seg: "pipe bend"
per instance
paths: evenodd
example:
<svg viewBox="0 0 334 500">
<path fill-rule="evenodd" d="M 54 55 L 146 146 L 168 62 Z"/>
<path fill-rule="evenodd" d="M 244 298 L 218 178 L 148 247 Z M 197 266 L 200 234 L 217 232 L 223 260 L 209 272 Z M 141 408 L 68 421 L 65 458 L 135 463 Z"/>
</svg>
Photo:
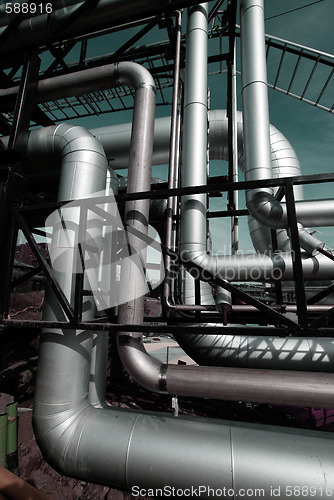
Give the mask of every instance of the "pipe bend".
<svg viewBox="0 0 334 500">
<path fill-rule="evenodd" d="M 287 214 L 280 202 L 271 194 L 263 190 L 253 190 L 246 193 L 246 205 L 251 215 L 259 222 L 265 226 L 269 227 L 272 229 L 283 229 L 287 227 Z"/>
<path fill-rule="evenodd" d="M 147 353 L 140 339 L 125 335 L 120 334 L 118 337 L 118 349 L 119 355 L 124 367 L 132 378 L 139 384 L 150 391 L 167 394 L 165 387 L 165 383 L 163 371 L 163 364 L 156 360 Z"/>
<path fill-rule="evenodd" d="M 149 71 L 144 67 L 137 63 L 129 61 L 126 61 L 117 63 L 117 67 L 118 77 L 120 85 L 127 85 L 134 88 L 136 90 L 142 87 L 146 87 L 156 93 L 155 83 L 153 78 Z"/>
</svg>

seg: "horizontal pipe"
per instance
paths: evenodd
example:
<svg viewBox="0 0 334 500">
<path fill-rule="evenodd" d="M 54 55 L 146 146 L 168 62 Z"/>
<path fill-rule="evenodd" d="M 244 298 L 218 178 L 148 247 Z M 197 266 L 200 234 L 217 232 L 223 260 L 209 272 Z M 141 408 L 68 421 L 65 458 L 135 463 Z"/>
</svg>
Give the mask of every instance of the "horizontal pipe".
<svg viewBox="0 0 334 500">
<path fill-rule="evenodd" d="M 146 389 L 164 394 L 176 394 L 180 396 L 202 397 L 204 396 L 214 399 L 250 401 L 259 403 L 280 404 L 332 408 L 334 404 L 334 374 L 330 373 L 298 372 L 290 371 L 224 367 L 210 367 L 174 365 L 167 365 L 159 362 L 148 355 L 140 341 L 129 336 L 123 335 L 119 340 L 119 351 L 121 359 L 130 376 Z"/>
<path fill-rule="evenodd" d="M 333 441 L 332 433 L 318 433 L 310 431 L 201 419 L 180 416 L 176 419 L 171 415 L 158 413 L 130 411 L 110 407 L 103 410 L 91 407 L 87 401 L 87 389 L 89 382 L 90 348 L 84 331 L 79 337 L 72 335 L 67 338 L 50 332 L 49 336 L 43 340 L 42 351 L 46 347 L 45 343 L 50 342 L 54 345 L 54 355 L 49 359 L 43 356 L 41 365 L 45 378 L 45 387 L 57 381 L 61 388 L 57 395 L 51 394 L 42 401 L 36 399 L 34 414 L 38 422 L 38 440 L 45 451 L 46 458 L 55 463 L 67 474 L 122 487 L 163 488 L 167 484 L 177 488 L 197 488 L 201 485 L 207 485 L 212 488 L 237 487 L 252 487 L 252 475 L 256 474 L 257 488 L 285 487 L 291 484 L 291 462 L 300 464 L 299 480 L 309 486 L 316 484 L 320 486 L 334 487 L 334 479 L 331 474 Z M 247 464 L 242 458 L 245 453 L 245 443 L 247 443 Z M 286 454 L 289 449 L 289 460 L 281 460 Z M 312 449 L 308 447 L 312 438 Z M 321 463 L 316 457 L 321 455 Z M 72 381 L 68 385 L 69 375 Z M 253 465 L 250 471 L 249 462 Z"/>
</svg>

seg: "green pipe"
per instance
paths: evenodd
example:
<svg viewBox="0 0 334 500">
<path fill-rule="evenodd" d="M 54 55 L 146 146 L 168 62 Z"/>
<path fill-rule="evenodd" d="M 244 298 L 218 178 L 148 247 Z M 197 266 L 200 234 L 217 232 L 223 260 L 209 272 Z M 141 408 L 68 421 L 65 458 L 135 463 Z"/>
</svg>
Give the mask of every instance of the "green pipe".
<svg viewBox="0 0 334 500">
<path fill-rule="evenodd" d="M 7 443 L 7 455 L 13 453 L 17 451 L 17 402 L 9 403 L 5 408 L 8 418 L 8 422 Z"/>
<path fill-rule="evenodd" d="M 7 415 L 8 422 L 7 435 L 7 447 L 6 466 L 9 471 L 16 473 L 18 473 L 18 466 L 17 435 L 17 403 L 13 402 L 14 403 L 6 404 L 5 408 Z"/>
<path fill-rule="evenodd" d="M 8 420 L 6 412 L 5 414 L 0 414 L 0 466 L 5 467 L 6 467 L 7 444 L 7 436 Z"/>
</svg>

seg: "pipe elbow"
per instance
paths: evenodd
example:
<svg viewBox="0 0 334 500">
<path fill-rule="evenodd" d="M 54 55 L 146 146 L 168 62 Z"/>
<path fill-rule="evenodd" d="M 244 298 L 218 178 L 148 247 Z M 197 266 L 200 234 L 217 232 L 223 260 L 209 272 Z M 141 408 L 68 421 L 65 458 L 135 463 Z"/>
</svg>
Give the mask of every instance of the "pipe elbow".
<svg viewBox="0 0 334 500">
<path fill-rule="evenodd" d="M 149 89 L 155 94 L 156 90 L 154 79 L 150 73 L 146 68 L 139 64 L 134 62 L 129 61 L 121 62 L 117 64 L 119 84 L 123 85 L 127 85 L 134 88 L 136 90 L 142 87 L 145 87 Z"/>
<path fill-rule="evenodd" d="M 73 402 L 62 405 L 54 404 L 46 404 L 39 401 L 35 401 L 34 408 L 33 423 L 36 439 L 43 454 L 48 461 L 68 475 L 79 475 L 78 462 L 78 451 L 82 430 L 94 411 L 93 407 L 86 400 L 77 404 Z"/>
<path fill-rule="evenodd" d="M 141 386 L 151 391 L 161 393 L 167 393 L 165 386 L 166 385 L 163 367 L 164 365 L 150 356 L 146 351 L 140 339 L 135 338 L 128 335 L 119 335 L 118 340 L 118 350 L 120 358 L 124 367 L 132 378 Z"/>
<path fill-rule="evenodd" d="M 283 208 L 280 202 L 276 200 L 274 196 L 267 192 L 263 191 L 254 191 L 247 192 L 247 199 L 246 201 L 247 207 L 251 215 L 260 223 L 272 229 L 282 229 L 287 227 L 287 221 L 286 212 Z"/>
</svg>

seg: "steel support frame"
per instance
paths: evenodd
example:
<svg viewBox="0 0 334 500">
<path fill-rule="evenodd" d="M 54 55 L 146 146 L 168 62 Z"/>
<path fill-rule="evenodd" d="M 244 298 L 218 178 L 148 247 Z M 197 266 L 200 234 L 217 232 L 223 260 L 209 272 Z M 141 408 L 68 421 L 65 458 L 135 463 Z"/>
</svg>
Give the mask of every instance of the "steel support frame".
<svg viewBox="0 0 334 500">
<path fill-rule="evenodd" d="M 259 311 L 267 316 L 273 324 L 284 326 L 279 328 L 283 336 L 290 334 L 292 330 L 297 335 L 305 335 L 305 332 L 310 332 L 310 326 L 327 335 L 331 336 L 334 330 L 330 328 L 320 328 L 324 322 L 331 318 L 334 312 L 334 308 L 324 313 L 309 325 L 307 319 L 307 307 L 301 269 L 301 258 L 299 244 L 297 222 L 295 211 L 293 191 L 293 185 L 317 182 L 334 182 L 334 174 L 324 174 L 320 179 L 313 175 L 291 178 L 277 179 L 259 182 L 255 181 L 256 186 L 282 186 L 279 197 L 285 193 L 292 241 L 292 247 L 295 253 L 294 262 L 294 270 L 297 301 L 298 324 L 288 318 L 276 309 L 269 306 L 249 295 L 235 286 L 210 274 L 206 270 L 198 269 L 205 281 L 218 284 L 246 303 L 253 306 Z M 83 325 L 81 318 L 81 309 L 83 294 L 87 293 L 83 288 L 82 278 L 78 277 L 75 304 L 74 309 L 71 307 L 58 284 L 53 272 L 47 260 L 42 254 L 24 217 L 31 214 L 45 210 L 49 212 L 68 202 L 56 203 L 14 209 L 14 214 L 11 232 L 15 236 L 18 228 L 22 230 L 38 262 L 38 267 L 35 272 L 27 272 L 26 279 L 42 270 L 55 293 L 68 319 L 68 325 L 78 328 Z M 178 196 L 192 192 L 203 192 L 228 191 L 232 189 L 249 189 L 255 187 L 253 181 L 234 183 L 213 184 L 188 188 L 177 188 L 130 194 L 119 194 L 115 197 L 119 204 L 134 199 L 151 198 L 160 199 L 171 195 Z M 108 197 L 97 197 L 89 200 L 88 210 L 92 210 L 107 221 L 111 220 L 112 216 L 97 206 L 108 201 Z M 193 269 L 196 265 L 187 261 L 183 262 L 180 256 L 166 247 L 165 251 L 171 259 Z M 85 231 L 84 222 L 85 218 L 85 211 L 81 209 L 80 225 L 81 231 Z M 6 284 L 8 295 L 11 285 L 11 272 L 8 271 L 8 278 Z M 202 306 L 189 306 L 185 309 L 201 312 Z M 78 200 L 70 204 L 83 207 L 82 201 Z M 137 237 L 144 237 L 138 231 Z M 40 327 L 44 322 L 37 322 Z M 128 228 L 132 232 L 136 231 L 132 228 Z M 16 245 L 12 237 L 12 245 Z M 330 286 L 328 292 L 333 291 Z M 147 242 L 152 243 L 149 237 Z M 23 282 L 23 276 L 19 282 Z M 276 328 L 272 330 L 278 333 Z"/>
<path fill-rule="evenodd" d="M 17 238 L 17 229 L 13 221 L 13 207 L 22 204 L 25 190 L 26 180 L 23 176 L 12 168 L 1 169 L 0 188 L 0 239 L 1 243 L 0 250 L 0 318 L 7 318 L 10 289 L 10 285 L 12 274 L 12 267 L 14 262 L 15 246 Z M 6 151 L 1 153 L 8 153 Z"/>
<path fill-rule="evenodd" d="M 23 67 L 23 71 L 17 96 L 14 112 L 14 116 L 10 136 L 9 135 L 8 149 L 14 149 L 18 151 L 21 151 L 25 137 L 28 132 L 34 104 L 34 97 L 37 87 L 39 71 L 41 61 L 35 52 L 26 53 Z"/>
</svg>

